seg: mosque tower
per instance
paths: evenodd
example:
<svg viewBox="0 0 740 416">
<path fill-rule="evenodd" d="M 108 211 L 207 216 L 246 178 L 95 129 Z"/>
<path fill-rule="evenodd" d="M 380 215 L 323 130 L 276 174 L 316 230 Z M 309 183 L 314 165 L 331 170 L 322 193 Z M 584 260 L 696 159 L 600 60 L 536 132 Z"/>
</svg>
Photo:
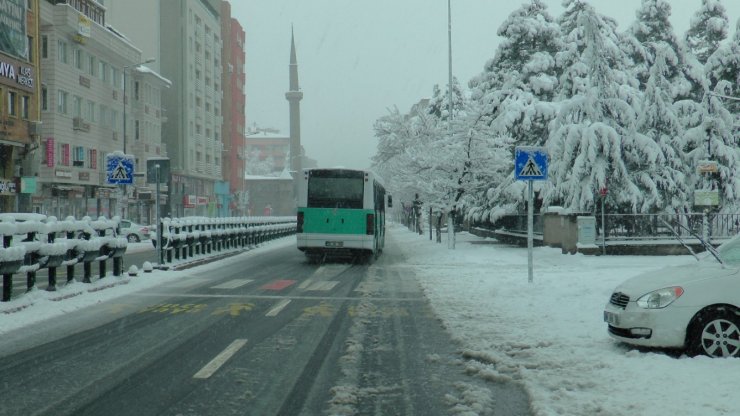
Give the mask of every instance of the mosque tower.
<svg viewBox="0 0 740 416">
<path fill-rule="evenodd" d="M 298 79 L 298 70 L 293 32 L 291 28 L 291 45 L 289 71 L 289 90 L 285 95 L 289 103 L 290 125 L 290 167 L 294 180 L 294 198 L 297 198 L 297 186 L 298 182 L 301 177 L 302 165 L 300 133 L 300 101 L 303 97 L 303 93 L 300 91 Z"/>
</svg>

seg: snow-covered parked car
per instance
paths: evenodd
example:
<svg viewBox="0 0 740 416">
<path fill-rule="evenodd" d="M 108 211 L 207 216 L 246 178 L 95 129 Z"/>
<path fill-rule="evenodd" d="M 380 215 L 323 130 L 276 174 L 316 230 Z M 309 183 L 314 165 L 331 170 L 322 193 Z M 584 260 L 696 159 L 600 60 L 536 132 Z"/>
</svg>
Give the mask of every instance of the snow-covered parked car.
<svg viewBox="0 0 740 416">
<path fill-rule="evenodd" d="M 128 220 L 121 220 L 120 225 L 121 235 L 123 236 L 131 243 L 139 242 L 150 238 L 150 227 L 132 222 Z"/>
<path fill-rule="evenodd" d="M 604 320 L 608 325 L 609 336 L 622 342 L 639 346 L 682 349 L 692 356 L 702 354 L 714 357 L 740 356 L 740 235 L 721 245 L 713 254 L 708 254 L 697 263 L 663 269 L 639 275 L 627 280 L 615 289 L 605 307 Z"/>
</svg>

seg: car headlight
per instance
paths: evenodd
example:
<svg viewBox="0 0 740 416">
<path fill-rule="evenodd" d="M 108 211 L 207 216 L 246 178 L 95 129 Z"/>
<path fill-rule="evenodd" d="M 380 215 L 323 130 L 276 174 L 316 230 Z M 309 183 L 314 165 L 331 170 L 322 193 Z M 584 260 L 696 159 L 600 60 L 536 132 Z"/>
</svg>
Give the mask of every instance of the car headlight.
<svg viewBox="0 0 740 416">
<path fill-rule="evenodd" d="M 669 287 L 653 291 L 644 295 L 637 300 L 637 305 L 642 308 L 649 309 L 654 309 L 663 308 L 669 305 L 683 294 L 684 290 L 678 286 L 673 287 Z"/>
</svg>

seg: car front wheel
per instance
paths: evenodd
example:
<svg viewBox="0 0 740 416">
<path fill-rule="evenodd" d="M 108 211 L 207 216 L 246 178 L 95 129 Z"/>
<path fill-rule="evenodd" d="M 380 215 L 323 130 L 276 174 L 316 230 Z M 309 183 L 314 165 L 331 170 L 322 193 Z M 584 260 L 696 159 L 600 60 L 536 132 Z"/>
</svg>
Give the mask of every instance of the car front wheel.
<svg viewBox="0 0 740 416">
<path fill-rule="evenodd" d="M 129 234 L 127 237 L 128 242 L 131 243 L 136 243 L 140 241 L 139 237 L 137 235 L 133 234 Z"/>
<path fill-rule="evenodd" d="M 701 312 L 695 319 L 690 328 L 689 351 L 692 355 L 706 355 L 712 357 L 736 357 L 740 356 L 740 319 L 735 310 L 727 307 L 716 307 Z"/>
</svg>

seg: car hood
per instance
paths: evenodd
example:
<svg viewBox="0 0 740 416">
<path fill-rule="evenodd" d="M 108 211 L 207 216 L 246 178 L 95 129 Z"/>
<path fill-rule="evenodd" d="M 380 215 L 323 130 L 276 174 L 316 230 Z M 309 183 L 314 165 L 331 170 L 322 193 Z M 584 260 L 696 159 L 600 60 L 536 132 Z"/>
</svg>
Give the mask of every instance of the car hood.
<svg viewBox="0 0 740 416">
<path fill-rule="evenodd" d="M 719 263 L 707 260 L 680 266 L 673 266 L 653 271 L 640 274 L 625 281 L 616 288 L 614 292 L 621 292 L 629 295 L 633 297 L 642 295 L 651 291 L 672 286 L 684 286 L 696 283 L 701 281 L 720 277 L 733 275 L 738 273 L 738 268 L 733 266 L 726 266 L 723 268 Z"/>
</svg>

